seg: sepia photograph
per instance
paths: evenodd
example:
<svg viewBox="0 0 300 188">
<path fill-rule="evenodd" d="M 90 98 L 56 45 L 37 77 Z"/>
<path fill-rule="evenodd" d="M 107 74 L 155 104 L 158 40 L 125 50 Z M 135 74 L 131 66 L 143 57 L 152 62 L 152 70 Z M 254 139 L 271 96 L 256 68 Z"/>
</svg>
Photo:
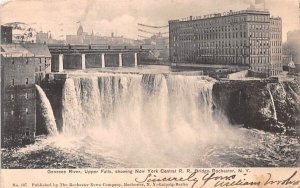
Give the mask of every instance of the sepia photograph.
<svg viewBox="0 0 300 188">
<path fill-rule="evenodd" d="M 169 168 L 175 170 L 159 172 L 180 172 L 179 168 L 294 168 L 299 169 L 285 178 L 295 179 L 294 185 L 300 186 L 299 172 L 300 164 L 300 0 L 74 0 L 1 0 L 0 20 L 1 30 L 1 170 L 18 169 L 114 169 L 129 170 L 135 168 Z M 153 174 L 149 173 L 145 180 L 135 178 L 137 183 L 147 182 Z M 134 187 L 146 187 L 139 184 Z"/>
</svg>

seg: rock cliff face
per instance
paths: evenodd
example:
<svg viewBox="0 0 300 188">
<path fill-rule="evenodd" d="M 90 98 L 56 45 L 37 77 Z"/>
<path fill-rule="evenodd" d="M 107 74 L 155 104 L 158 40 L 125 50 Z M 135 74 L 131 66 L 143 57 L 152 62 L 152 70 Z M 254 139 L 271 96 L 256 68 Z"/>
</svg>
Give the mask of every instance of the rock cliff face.
<svg viewBox="0 0 300 188">
<path fill-rule="evenodd" d="M 217 82 L 213 88 L 213 94 L 215 105 L 215 111 L 218 111 L 226 115 L 230 123 L 234 125 L 238 125 L 250 128 L 254 128 L 267 131 L 276 132 L 285 132 L 289 134 L 297 133 L 300 136 L 300 87 L 299 80 L 282 82 L 274 81 L 269 81 L 249 80 L 239 81 Z"/>
</svg>

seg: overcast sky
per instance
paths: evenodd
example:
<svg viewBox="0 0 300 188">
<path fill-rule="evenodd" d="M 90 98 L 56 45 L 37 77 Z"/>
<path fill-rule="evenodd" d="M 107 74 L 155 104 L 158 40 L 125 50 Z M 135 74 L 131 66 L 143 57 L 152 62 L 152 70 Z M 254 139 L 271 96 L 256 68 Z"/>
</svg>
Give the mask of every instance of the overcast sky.
<svg viewBox="0 0 300 188">
<path fill-rule="evenodd" d="M 179 19 L 187 17 L 191 15 L 196 16 L 213 13 L 223 12 L 231 10 L 242 10 L 248 8 L 250 0 L 11 0 L 0 0 L 1 4 L 1 24 L 12 22 L 24 22 L 30 24 L 39 31 L 51 31 L 52 35 L 56 38 L 61 35 L 70 34 L 75 34 L 79 25 L 75 22 L 81 21 L 84 31 L 91 33 L 92 29 L 96 33 L 103 35 L 108 35 L 112 32 L 118 35 L 122 35 L 132 38 L 137 38 L 138 30 L 137 23 L 144 23 L 150 25 L 167 25 L 169 19 Z M 266 6 L 272 15 L 282 17 L 283 21 L 283 40 L 286 40 L 286 32 L 290 30 L 298 29 L 299 25 L 298 17 L 298 0 L 266 0 Z M 165 30 L 161 30 L 163 33 Z"/>
</svg>

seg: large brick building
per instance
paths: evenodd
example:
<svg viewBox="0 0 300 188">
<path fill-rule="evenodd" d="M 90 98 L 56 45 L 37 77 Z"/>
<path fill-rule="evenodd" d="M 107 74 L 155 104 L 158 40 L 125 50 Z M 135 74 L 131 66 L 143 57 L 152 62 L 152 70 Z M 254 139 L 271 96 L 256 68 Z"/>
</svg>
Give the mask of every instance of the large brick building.
<svg viewBox="0 0 300 188">
<path fill-rule="evenodd" d="M 231 11 L 226 13 L 208 15 L 201 17 L 191 17 L 182 21 L 178 20 L 169 21 L 169 39 L 170 59 L 172 63 L 186 64 L 185 63 L 201 64 L 249 66 L 250 71 L 265 76 L 270 76 L 278 74 L 281 70 L 281 52 L 282 40 L 281 36 L 282 30 L 282 23 L 281 18 L 273 18 L 268 11 L 254 10 L 248 10 L 235 12 Z"/>
<path fill-rule="evenodd" d="M 33 142 L 34 140 L 36 128 L 36 91 L 35 84 L 38 83 L 45 78 L 45 74 L 51 71 L 51 55 L 46 45 L 40 44 L 25 43 L 15 44 L 2 44 L 1 46 L 1 142 L 3 146 L 14 145 Z"/>
</svg>

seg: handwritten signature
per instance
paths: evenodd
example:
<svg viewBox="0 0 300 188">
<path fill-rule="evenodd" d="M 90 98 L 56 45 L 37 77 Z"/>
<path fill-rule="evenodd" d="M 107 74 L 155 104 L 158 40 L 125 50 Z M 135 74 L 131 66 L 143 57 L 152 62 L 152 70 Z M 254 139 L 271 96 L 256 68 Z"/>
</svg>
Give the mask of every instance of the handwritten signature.
<svg viewBox="0 0 300 188">
<path fill-rule="evenodd" d="M 249 181 L 245 178 L 247 178 L 247 174 L 243 174 L 243 178 L 238 178 L 237 174 L 225 175 L 227 176 L 220 175 L 216 175 L 216 173 L 206 174 L 201 178 L 199 178 L 197 172 L 194 172 L 185 177 L 158 177 L 157 175 L 150 173 L 144 178 L 135 178 L 136 183 L 159 183 L 166 182 L 164 183 L 171 182 L 192 183 L 191 188 L 198 187 L 203 188 L 210 183 L 215 187 L 230 187 L 239 186 L 237 187 L 244 186 L 264 186 L 279 185 L 283 186 L 300 185 L 300 179 L 294 177 L 298 174 L 297 170 L 291 175 L 286 178 L 280 179 L 275 179 L 270 172 L 266 174 L 267 179 L 263 180 L 255 181 Z"/>
</svg>

